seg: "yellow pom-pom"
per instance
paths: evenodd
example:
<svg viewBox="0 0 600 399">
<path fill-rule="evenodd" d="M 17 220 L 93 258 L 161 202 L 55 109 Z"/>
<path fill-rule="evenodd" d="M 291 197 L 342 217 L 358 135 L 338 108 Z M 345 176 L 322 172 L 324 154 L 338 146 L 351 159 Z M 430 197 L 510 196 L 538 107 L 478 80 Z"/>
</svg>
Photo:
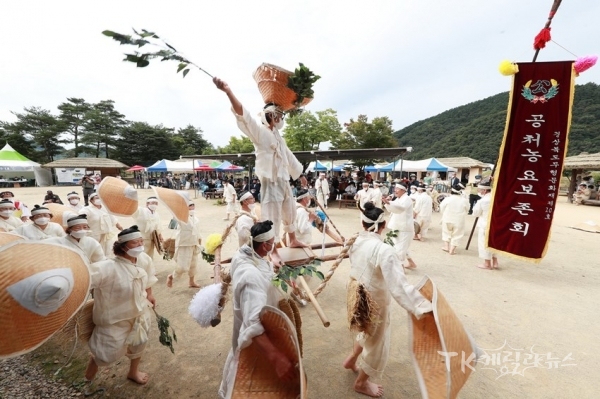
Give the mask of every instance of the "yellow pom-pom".
<svg viewBox="0 0 600 399">
<path fill-rule="evenodd" d="M 552 86 L 557 86 L 558 84 L 558 83 L 555 79 L 551 79 L 551 82 Z"/>
<path fill-rule="evenodd" d="M 206 242 L 205 248 L 205 252 L 208 254 L 213 255 L 218 246 L 222 245 L 222 235 L 217 233 L 213 233 L 208 236 Z"/>
<path fill-rule="evenodd" d="M 503 60 L 505 61 L 502 61 L 499 67 L 499 70 L 502 75 L 506 76 L 510 76 L 515 74 L 518 73 L 518 65 L 507 60 Z"/>
</svg>

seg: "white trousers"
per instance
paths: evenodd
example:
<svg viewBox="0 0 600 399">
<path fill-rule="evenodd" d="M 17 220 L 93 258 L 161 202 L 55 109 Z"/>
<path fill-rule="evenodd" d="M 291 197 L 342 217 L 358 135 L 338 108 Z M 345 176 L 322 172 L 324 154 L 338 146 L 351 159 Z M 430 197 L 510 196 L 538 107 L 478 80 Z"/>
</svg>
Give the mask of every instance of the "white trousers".
<svg viewBox="0 0 600 399">
<path fill-rule="evenodd" d="M 267 178 L 263 183 L 261 178 L 262 187 L 261 185 L 261 221 L 272 220 L 275 233 L 275 242 L 279 242 L 281 239 L 280 227 L 283 222 L 283 232 L 295 233 L 296 203 L 292 195 L 291 187 L 286 179 L 279 179 L 276 181 L 269 181 Z"/>
<path fill-rule="evenodd" d="M 485 235 L 486 227 L 478 227 L 478 247 L 479 257 L 482 259 L 487 260 L 491 260 L 495 255 L 491 252 L 489 252 L 486 248 L 486 244 Z"/>
<path fill-rule="evenodd" d="M 174 259 L 177 265 L 173 275 L 175 279 L 179 278 L 187 273 L 189 277 L 193 277 L 197 274 L 198 255 L 200 251 L 198 246 L 178 246 L 174 255 Z"/>
<path fill-rule="evenodd" d="M 409 247 L 413 239 L 414 235 L 414 231 L 410 231 L 406 232 L 400 231 L 398 233 L 398 237 L 393 238 L 394 247 L 400 258 L 403 262 L 407 259 L 411 259 L 409 251 Z"/>
<path fill-rule="evenodd" d="M 447 222 L 442 224 L 442 240 L 445 242 L 450 242 L 450 245 L 455 247 L 459 246 L 460 242 L 464 235 L 464 224 L 460 224 Z"/>
</svg>

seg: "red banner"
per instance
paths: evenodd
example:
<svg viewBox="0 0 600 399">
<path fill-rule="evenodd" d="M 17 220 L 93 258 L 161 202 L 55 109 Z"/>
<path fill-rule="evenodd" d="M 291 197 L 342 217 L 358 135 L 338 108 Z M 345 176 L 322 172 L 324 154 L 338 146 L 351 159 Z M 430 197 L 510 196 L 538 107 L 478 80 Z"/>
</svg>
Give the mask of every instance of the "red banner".
<svg viewBox="0 0 600 399">
<path fill-rule="evenodd" d="M 518 63 L 519 72 L 514 75 L 513 85 L 510 95 L 507 121 L 494 180 L 494 188 L 488 222 L 487 245 L 492 251 L 535 262 L 541 261 L 547 251 L 553 215 L 558 198 L 560 181 L 567 148 L 574 89 L 573 61 L 556 62 Z"/>
</svg>

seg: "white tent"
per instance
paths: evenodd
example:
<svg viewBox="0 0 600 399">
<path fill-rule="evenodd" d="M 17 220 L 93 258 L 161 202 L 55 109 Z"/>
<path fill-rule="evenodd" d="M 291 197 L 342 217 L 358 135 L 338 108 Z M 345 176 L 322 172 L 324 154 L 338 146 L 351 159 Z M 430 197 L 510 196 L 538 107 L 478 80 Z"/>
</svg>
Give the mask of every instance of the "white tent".
<svg viewBox="0 0 600 399">
<path fill-rule="evenodd" d="M 52 176 L 50 171 L 42 168 L 40 164 L 28 159 L 15 150 L 7 143 L 0 151 L 0 174 L 5 178 L 16 177 L 35 178 L 37 186 L 48 186 L 52 184 Z"/>
</svg>

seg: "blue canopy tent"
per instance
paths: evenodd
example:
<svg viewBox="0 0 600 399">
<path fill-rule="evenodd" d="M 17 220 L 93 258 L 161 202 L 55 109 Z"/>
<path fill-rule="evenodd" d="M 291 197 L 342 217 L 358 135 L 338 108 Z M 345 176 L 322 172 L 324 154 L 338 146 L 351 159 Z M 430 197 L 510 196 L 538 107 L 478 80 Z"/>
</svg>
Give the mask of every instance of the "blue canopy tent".
<svg viewBox="0 0 600 399">
<path fill-rule="evenodd" d="M 240 166 L 234 165 L 228 161 L 224 161 L 224 162 L 216 167 L 215 166 L 215 170 L 222 171 L 240 171 L 244 170 L 244 168 Z"/>
<path fill-rule="evenodd" d="M 168 160 L 164 159 L 159 161 L 147 168 L 148 173 L 149 172 L 167 172 L 168 170 L 169 165 L 167 164 Z"/>
<path fill-rule="evenodd" d="M 346 164 L 342 164 L 341 165 L 337 165 L 332 168 L 331 171 L 334 172 L 341 172 L 345 171 Z"/>
<path fill-rule="evenodd" d="M 394 170 L 394 163 L 389 163 L 391 164 L 383 165 L 373 165 L 365 167 L 364 171 L 369 172 L 390 172 Z"/>
</svg>

